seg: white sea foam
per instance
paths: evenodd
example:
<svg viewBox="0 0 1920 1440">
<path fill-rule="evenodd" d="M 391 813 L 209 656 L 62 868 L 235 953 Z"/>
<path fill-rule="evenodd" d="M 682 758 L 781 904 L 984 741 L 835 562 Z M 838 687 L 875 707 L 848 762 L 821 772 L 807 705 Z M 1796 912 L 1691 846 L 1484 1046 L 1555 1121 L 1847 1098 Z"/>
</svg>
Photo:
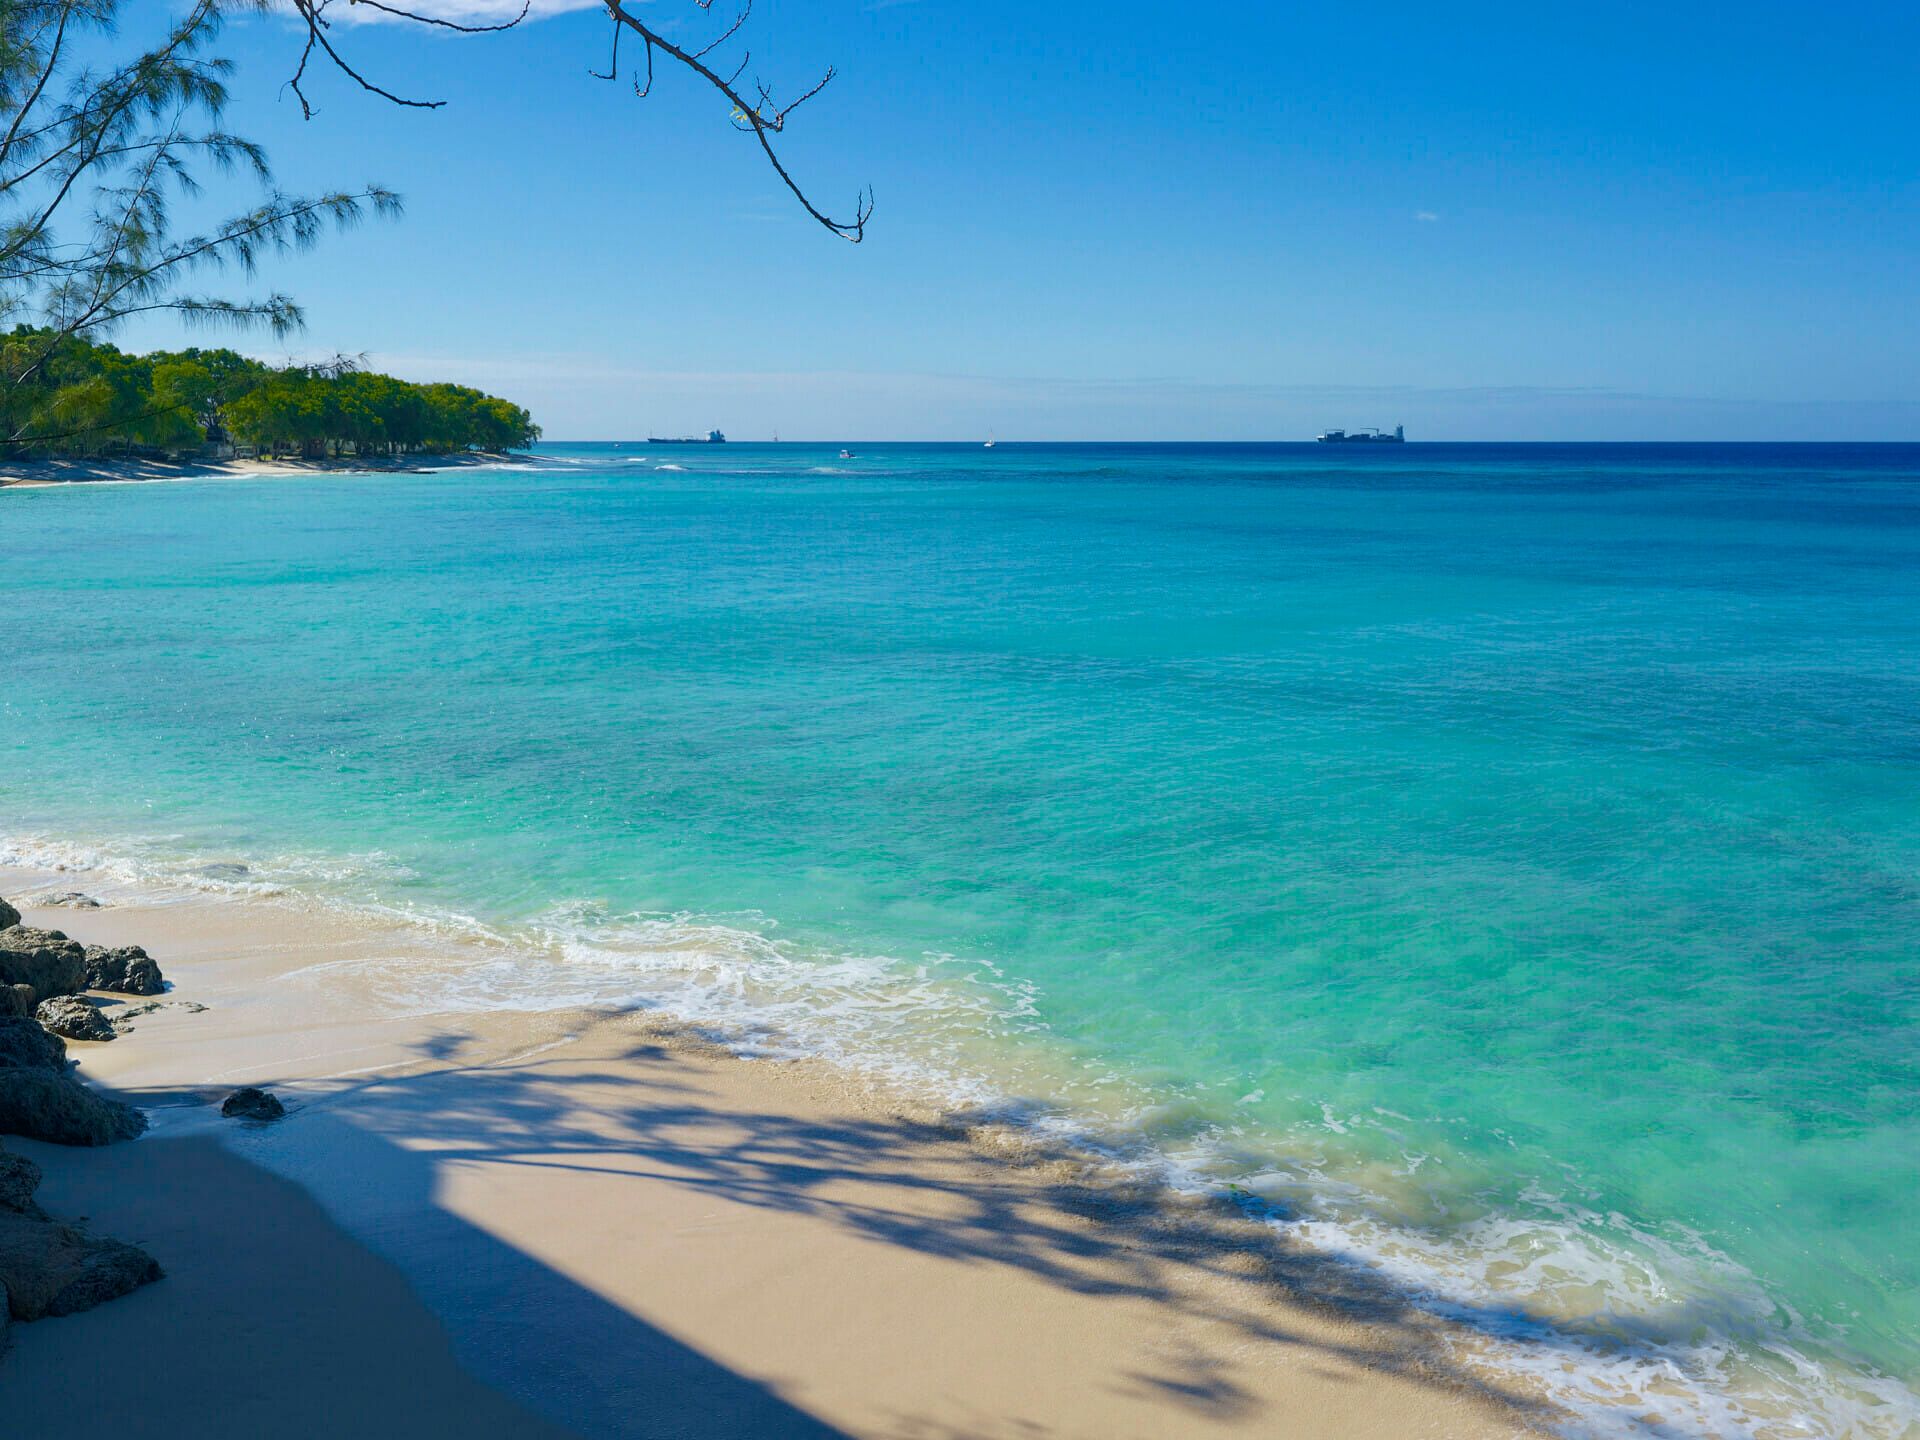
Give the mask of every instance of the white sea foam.
<svg viewBox="0 0 1920 1440">
<path fill-rule="evenodd" d="M 656 1008 L 710 1029 L 750 1056 L 811 1056 L 1011 1120 L 1102 1154 L 1114 1165 L 1184 1191 L 1222 1194 L 1321 1251 L 1389 1278 L 1418 1306 L 1460 1323 L 1462 1357 L 1528 1381 L 1570 1413 L 1562 1433 L 1608 1440 L 1695 1435 L 1737 1440 L 1913 1440 L 1920 1435 L 1920 1398 L 1898 1380 L 1815 1359 L 1813 1337 L 1752 1276 L 1696 1236 L 1651 1233 L 1622 1216 L 1594 1211 L 1537 1186 L 1512 1207 L 1440 1231 L 1406 1223 L 1381 1188 L 1391 1177 L 1330 1171 L 1119 1076 L 1075 1076 L 1073 1087 L 1103 1102 L 1079 1108 L 1021 1097 L 1072 1068 L 1006 1039 L 1032 1027 L 1036 995 L 989 966 L 952 959 L 807 953 L 776 938 L 767 916 L 609 915 L 587 902 L 562 903 L 512 928 L 391 898 L 412 872 L 382 851 L 346 856 L 204 854 L 176 835 L 95 845 L 27 835 L 0 838 L 0 865 L 121 884 L 157 899 L 205 895 L 333 906 L 357 916 L 411 926 L 438 941 L 409 958 L 338 962 L 303 972 L 315 984 L 346 966 L 379 1001 L 405 1013 L 612 1006 Z M 1356 1119 L 1327 1111 L 1326 1132 L 1345 1132 Z M 1410 1155 L 1396 1173 L 1410 1175 L 1427 1157 Z"/>
</svg>

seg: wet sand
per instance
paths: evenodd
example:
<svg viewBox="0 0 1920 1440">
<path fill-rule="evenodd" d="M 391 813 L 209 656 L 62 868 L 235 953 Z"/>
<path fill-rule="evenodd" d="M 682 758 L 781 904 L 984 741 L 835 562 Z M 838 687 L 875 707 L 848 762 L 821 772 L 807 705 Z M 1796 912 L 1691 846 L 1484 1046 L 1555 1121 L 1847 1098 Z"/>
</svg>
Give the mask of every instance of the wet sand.
<svg viewBox="0 0 1920 1440">
<path fill-rule="evenodd" d="M 19 1145 L 48 1170 L 41 1202 L 152 1250 L 169 1278 L 95 1312 L 17 1328 L 0 1387 L 30 1433 L 127 1434 L 1035 1437 L 1497 1437 L 1531 1433 L 1552 1418 L 1463 1363 L 1461 1341 L 1362 1271 L 1299 1249 L 1226 1207 L 1127 1184 L 1077 1155 L 876 1090 L 818 1062 L 743 1060 L 686 1027 L 639 1012 L 395 1014 L 380 994 L 383 965 L 446 944 L 412 927 L 283 902 L 118 888 L 96 878 L 0 870 L 0 889 L 37 923 L 91 942 L 145 944 L 174 983 L 164 1007 L 109 1044 L 70 1046 L 85 1076 L 150 1110 L 148 1138 L 97 1152 Z M 217 1099 L 248 1082 L 280 1093 L 292 1113 L 266 1126 L 218 1118 Z M 99 910 L 34 908 L 26 898 L 81 886 L 110 904 Z M 114 1376 L 73 1409 L 75 1379 L 110 1354 Z"/>
</svg>

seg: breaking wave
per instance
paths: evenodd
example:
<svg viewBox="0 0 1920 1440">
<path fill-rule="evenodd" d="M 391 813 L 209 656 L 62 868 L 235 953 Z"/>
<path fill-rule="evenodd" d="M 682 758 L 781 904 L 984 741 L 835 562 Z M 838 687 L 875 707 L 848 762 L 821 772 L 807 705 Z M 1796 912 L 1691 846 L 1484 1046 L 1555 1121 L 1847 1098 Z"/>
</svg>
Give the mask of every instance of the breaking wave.
<svg viewBox="0 0 1920 1440">
<path fill-rule="evenodd" d="M 1393 1185 L 1427 1158 L 1408 1154 L 1400 1172 L 1341 1163 L 1325 1139 L 1366 1121 L 1332 1115 L 1314 1146 L 1219 1119 L 1122 1076 L 1089 1077 L 1046 1045 L 1033 988 L 980 961 L 820 952 L 786 942 L 763 914 L 611 913 L 590 901 L 562 901 L 514 925 L 392 898 L 415 874 L 384 851 L 347 855 L 202 853 L 178 835 L 92 844 L 32 835 L 0 838 L 0 863 L 72 884 L 117 885 L 157 903 L 209 896 L 325 907 L 360 919 L 412 926 L 426 943 L 408 956 L 326 963 L 303 972 L 316 982 L 341 968 L 396 1014 L 609 1007 L 658 1009 L 708 1029 L 748 1056 L 809 1056 L 1085 1147 L 1135 1175 L 1222 1197 L 1321 1251 L 1390 1278 L 1418 1307 L 1458 1323 L 1463 1357 L 1537 1390 L 1567 1411 L 1561 1433 L 1607 1440 L 1700 1435 L 1725 1440 L 1911 1440 L 1920 1435 L 1920 1399 L 1900 1381 L 1836 1358 L 1831 1337 L 1816 1337 L 1750 1274 L 1696 1235 L 1651 1232 L 1620 1215 L 1591 1210 L 1538 1183 L 1514 1204 L 1447 1227 L 1411 1223 Z"/>
</svg>

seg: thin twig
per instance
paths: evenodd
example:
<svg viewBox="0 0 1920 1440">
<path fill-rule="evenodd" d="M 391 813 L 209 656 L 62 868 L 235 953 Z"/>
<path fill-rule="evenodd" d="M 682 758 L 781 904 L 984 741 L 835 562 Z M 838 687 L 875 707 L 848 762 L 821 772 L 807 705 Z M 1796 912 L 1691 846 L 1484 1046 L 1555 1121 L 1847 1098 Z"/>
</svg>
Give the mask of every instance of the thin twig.
<svg viewBox="0 0 1920 1440">
<path fill-rule="evenodd" d="M 769 137 L 780 130 L 785 111 L 766 116 L 760 107 L 768 100 L 763 86 L 759 105 L 748 101 L 733 85 L 739 71 L 731 78 L 723 78 L 702 60 L 707 51 L 691 52 L 670 42 L 628 12 L 621 0 L 603 0 L 610 15 L 646 40 L 650 50 L 654 46 L 696 73 L 733 104 L 735 121 L 743 130 L 751 130 L 777 175 L 810 216 L 830 231 L 854 243 L 860 243 L 873 209 L 872 190 L 863 191 L 857 202 L 852 221 L 836 220 L 816 207 L 783 164 Z M 802 101 L 818 93 L 834 76 L 830 70 L 825 80 L 801 97 Z"/>
<path fill-rule="evenodd" d="M 527 0 L 518 16 L 508 22 L 486 25 L 465 25 L 439 18 L 419 14 L 382 3 L 378 0 L 346 0 L 350 7 L 360 5 L 400 18 L 422 24 L 451 30 L 465 34 L 496 33 L 514 28 L 527 18 L 532 0 Z"/>
</svg>

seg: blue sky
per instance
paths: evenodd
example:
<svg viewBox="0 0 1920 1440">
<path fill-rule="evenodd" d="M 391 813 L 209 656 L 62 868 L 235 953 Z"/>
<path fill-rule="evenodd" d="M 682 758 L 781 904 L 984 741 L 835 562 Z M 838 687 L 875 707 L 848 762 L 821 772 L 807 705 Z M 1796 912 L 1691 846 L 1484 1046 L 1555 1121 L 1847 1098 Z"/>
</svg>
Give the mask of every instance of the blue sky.
<svg viewBox="0 0 1920 1440">
<path fill-rule="evenodd" d="M 284 21 L 232 28 L 223 46 L 241 65 L 230 125 L 267 143 L 290 189 L 379 179 L 406 194 L 409 213 L 270 268 L 259 283 L 293 291 L 310 315 L 300 353 L 352 351 L 402 375 L 468 380 L 530 404 L 552 438 L 610 438 L 720 426 L 740 438 L 1300 438 L 1328 425 L 1405 424 L 1416 438 L 1920 438 L 1920 7 L 1896 3 L 1549 6 L 1509 3 L 1166 6 L 976 0 L 759 0 L 748 29 L 754 72 L 792 91 L 836 64 L 836 83 L 797 115 L 784 151 L 824 208 L 843 211 L 870 184 L 879 204 L 865 245 L 849 246 L 811 224 L 693 80 L 665 69 L 650 99 L 586 74 L 606 61 L 608 26 L 590 4 L 543 17 L 506 36 L 464 39 L 384 24 L 341 27 L 358 64 L 399 89 L 448 100 L 438 111 L 400 111 L 322 77 L 311 123 L 282 91 L 297 45 Z M 652 0 L 644 14 L 691 37 L 725 24 L 728 1 Z M 156 325 L 127 332 L 126 344 L 174 342 Z"/>
</svg>

